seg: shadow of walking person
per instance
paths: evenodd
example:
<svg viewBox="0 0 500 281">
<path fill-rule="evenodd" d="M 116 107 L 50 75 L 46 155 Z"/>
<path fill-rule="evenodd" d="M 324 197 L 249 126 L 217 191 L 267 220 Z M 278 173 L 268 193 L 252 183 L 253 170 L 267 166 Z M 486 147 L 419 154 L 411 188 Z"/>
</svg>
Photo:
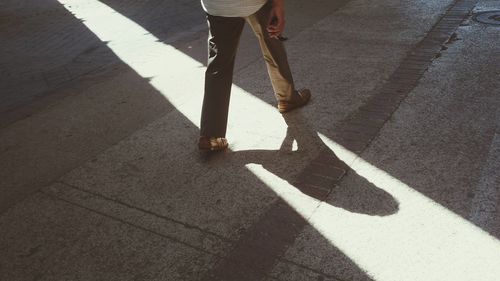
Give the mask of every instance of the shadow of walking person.
<svg viewBox="0 0 500 281">
<path fill-rule="evenodd" d="M 398 203 L 390 194 L 376 187 L 361 177 L 349 171 L 349 167 L 336 156 L 323 142 L 299 112 L 282 115 L 287 125 L 286 134 L 278 150 L 252 150 L 236 151 L 213 155 L 215 161 L 230 161 L 232 166 L 239 167 L 252 167 L 259 166 L 273 175 L 276 182 L 266 182 L 269 188 L 276 191 L 272 185 L 291 186 L 297 189 L 282 192 L 294 194 L 300 193 L 316 200 L 316 204 L 327 201 L 332 205 L 360 215 L 385 216 L 398 212 Z M 260 280 L 270 272 L 279 262 L 279 258 L 284 256 L 286 252 L 306 229 L 309 223 L 304 214 L 296 210 L 296 206 L 292 206 L 282 194 L 278 194 L 276 202 L 260 216 L 258 220 L 246 229 L 226 258 L 222 260 L 205 276 L 204 281 L 220 280 Z M 331 246 L 330 252 L 338 257 L 345 264 L 353 263 L 346 256 L 319 235 L 317 243 Z M 344 184 L 342 179 L 350 180 L 348 184 Z M 312 202 L 303 197 L 304 201 Z M 282 181 L 289 183 L 284 185 Z M 357 268 L 353 265 L 348 267 Z M 247 267 L 251 263 L 251 268 Z"/>
<path fill-rule="evenodd" d="M 308 123 L 306 119 L 298 112 L 290 114 L 284 114 L 283 117 L 287 125 L 286 134 L 278 150 L 250 150 L 233 152 L 226 154 L 225 158 L 230 158 L 235 165 L 242 166 L 253 164 L 261 165 L 264 169 L 292 185 L 302 193 L 323 202 L 329 197 L 329 203 L 336 207 L 342 208 L 351 212 L 376 216 L 386 216 L 398 212 L 398 203 L 390 194 L 372 184 L 364 178 L 357 175 L 327 147 Z"/>
</svg>

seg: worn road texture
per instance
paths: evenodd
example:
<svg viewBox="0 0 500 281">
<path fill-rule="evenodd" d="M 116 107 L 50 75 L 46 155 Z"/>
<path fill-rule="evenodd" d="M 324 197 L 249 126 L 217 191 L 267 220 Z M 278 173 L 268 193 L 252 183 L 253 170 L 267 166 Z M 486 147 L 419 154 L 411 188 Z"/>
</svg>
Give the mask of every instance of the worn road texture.
<svg viewBox="0 0 500 281">
<path fill-rule="evenodd" d="M 200 153 L 196 147 L 203 90 L 207 31 L 205 16 L 198 0 L 5 0 L 0 3 L 0 241 L 0 280 L 45 280 L 272 281 L 499 281 L 500 272 L 500 110 L 500 25 L 489 25 L 473 20 L 478 12 L 500 10 L 500 1 L 490 0 L 287 0 L 286 47 L 297 87 L 309 87 L 314 95 L 308 106 L 284 115 L 279 114 L 256 38 L 246 27 L 240 43 L 234 76 L 228 130 L 229 149 L 221 153 Z"/>
</svg>

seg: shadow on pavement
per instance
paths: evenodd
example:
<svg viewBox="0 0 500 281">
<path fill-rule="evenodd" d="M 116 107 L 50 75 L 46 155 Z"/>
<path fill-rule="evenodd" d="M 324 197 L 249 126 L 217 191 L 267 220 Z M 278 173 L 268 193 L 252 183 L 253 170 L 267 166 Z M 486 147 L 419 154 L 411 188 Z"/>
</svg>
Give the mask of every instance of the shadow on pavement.
<svg viewBox="0 0 500 281">
<path fill-rule="evenodd" d="M 238 235 L 234 233 L 230 235 L 239 238 L 231 252 L 206 276 L 204 280 L 258 280 L 269 275 L 272 269 L 282 263 L 316 273 L 319 281 L 322 275 L 331 278 L 349 279 L 350 274 L 354 274 L 358 280 L 372 280 L 360 268 L 312 227 L 308 226 L 307 221 L 284 201 L 277 199 L 257 220 Z M 98 142 L 104 137 L 107 145 L 114 144 L 167 113 L 181 123 L 190 125 L 175 128 L 182 136 L 191 137 L 182 143 L 196 140 L 198 129 L 194 126 L 143 78 L 136 74 L 123 63 L 118 63 L 120 71 L 131 73 L 121 86 L 125 89 L 133 89 L 129 92 L 118 92 L 95 96 L 93 101 L 79 108 L 80 111 L 74 112 L 77 120 L 66 120 L 68 127 L 80 127 L 82 136 L 92 132 L 87 143 Z M 214 164 L 211 158 L 201 160 L 213 167 L 227 160 L 233 167 L 224 167 L 239 177 L 255 177 L 243 168 L 250 163 L 260 164 L 266 169 L 289 183 L 293 183 L 298 179 L 286 167 L 299 167 L 304 165 L 297 156 L 308 151 L 330 151 L 317 136 L 316 132 L 298 115 L 284 116 L 288 126 L 287 133 L 280 149 L 275 151 L 266 151 L 258 150 L 230 152 L 212 157 L 218 162 Z M 169 12 L 167 4 L 159 8 L 163 1 L 153 1 L 136 3 L 137 7 L 129 7 L 110 0 L 103 2 L 125 15 L 153 33 L 162 40 L 167 40 L 168 36 L 204 24 L 204 17 L 197 1 L 176 1 L 175 5 L 184 5 L 191 15 Z M 374 216 L 387 216 L 398 212 L 398 203 L 388 194 L 360 177 L 356 190 L 348 190 L 343 187 L 331 191 L 331 204 L 349 211 Z M 314 238 L 315 247 L 321 247 L 327 257 L 332 255 L 343 267 L 339 272 L 352 271 L 347 275 L 339 277 L 336 273 L 326 273 L 325 267 L 331 266 L 331 260 L 323 260 L 316 263 L 314 268 L 287 262 L 280 259 L 305 230 Z M 92 150 L 84 152 L 84 156 L 72 162 L 69 166 L 76 167 L 103 151 L 102 145 Z M 107 124 L 102 131 L 92 136 L 95 132 L 84 126 L 88 116 L 92 116 L 92 124 Z M 107 56 L 117 58 L 107 50 L 106 44 L 92 36 L 93 45 L 106 49 Z M 446 194 L 426 194 L 434 200 L 441 202 L 445 201 Z M 60 151 L 60 157 L 64 158 L 76 144 L 67 141 L 67 151 Z M 91 33 L 82 25 L 73 36 L 89 35 Z M 198 44 L 199 52 L 185 53 L 199 60 L 204 51 Z M 425 194 L 425 189 L 408 180 L 409 185 Z M 196 212 L 201 213 L 213 211 L 209 205 L 206 210 L 186 210 L 186 213 Z M 163 18 L 166 26 L 172 23 L 172 32 L 166 27 L 156 25 Z M 323 201 L 327 198 L 302 190 L 306 194 Z M 332 153 L 326 156 L 337 162 L 337 157 Z M 155 195 L 151 193 L 151 197 L 167 197 L 172 194 Z M 241 192 L 248 192 L 244 187 L 234 187 Z M 148 173 L 139 171 L 136 175 L 145 177 Z M 132 196 L 127 203 L 138 204 Z M 297 141 L 297 150 L 293 151 L 293 140 Z M 277 161 L 287 162 L 287 165 L 276 165 Z M 69 170 L 60 168 L 59 174 L 63 174 Z M 331 5 L 337 8 L 346 1 Z M 247 92 L 252 93 L 252 88 L 244 87 Z M 268 196 L 276 196 L 267 189 Z M 265 188 L 249 192 L 262 192 Z M 119 103 L 108 103 L 111 99 Z M 190 20 L 182 20 L 183 15 Z M 140 202 L 148 207 L 148 202 Z M 163 215 L 170 215 L 165 210 Z M 120 190 L 124 193 L 131 190 Z M 52 5 L 60 5 L 56 1 Z"/>
<path fill-rule="evenodd" d="M 83 44 L 89 47 L 80 46 L 77 50 L 59 50 L 66 56 L 81 57 L 82 49 L 84 54 L 90 54 L 95 50 L 100 50 L 101 55 L 110 61 L 118 61 L 113 64 L 113 69 L 127 78 L 119 81 L 120 90 L 102 93 L 90 92 L 75 97 L 78 101 L 85 100 L 71 111 L 72 118 L 62 119 L 58 129 L 50 128 L 56 138 L 63 133 L 65 128 L 72 128 L 72 135 L 56 143 L 58 150 L 55 155 L 40 139 L 37 154 L 46 161 L 44 153 L 52 154 L 48 159 L 66 164 L 58 168 L 52 167 L 50 172 L 53 180 L 101 153 L 110 144 L 114 144 L 167 113 L 181 123 L 190 124 L 171 104 L 144 79 L 118 60 L 101 41 L 79 22 L 80 26 L 71 30 L 71 36 L 87 38 Z M 259 222 L 246 230 L 232 252 L 221 263 L 229 262 L 238 264 L 236 268 L 246 268 L 248 278 L 239 280 L 257 280 L 250 276 L 269 276 L 270 270 L 281 260 L 279 259 L 307 225 L 307 221 L 286 204 L 279 202 L 271 205 L 270 209 L 260 218 Z M 255 151 L 224 154 L 226 158 L 234 158 L 231 162 L 239 164 L 233 168 L 240 178 L 245 164 L 253 162 L 260 163 L 279 176 L 285 174 L 272 164 L 276 153 L 285 155 L 284 159 L 293 165 L 294 153 L 289 154 L 289 141 L 293 138 L 298 140 L 300 154 L 304 146 L 311 145 L 308 141 L 301 141 L 300 137 L 304 134 L 293 122 L 289 120 L 289 131 L 281 151 Z M 362 280 L 371 280 L 357 266 L 327 241 L 321 242 L 321 237 L 318 233 L 316 243 L 328 245 L 327 251 L 341 260 L 342 264 Z M 34 190 L 25 190 L 21 197 L 18 189 L 11 194 L 7 190 L 6 202 L 1 202 L 2 209 L 6 210 Z M 32 257 L 17 257 L 2 256 L 3 264 L 9 264 L 8 260 L 15 260 L 21 274 L 32 271 L 22 271 L 30 267 Z M 199 130 L 193 125 L 176 128 L 181 134 L 195 140 Z M 319 276 L 338 277 L 324 272 L 320 269 L 312 269 L 305 266 L 306 271 L 313 271 Z M 10 164 L 17 169 L 30 170 L 29 164 L 25 159 L 21 165 Z M 45 253 L 43 248 L 36 255 L 37 260 L 47 254 L 45 258 L 50 259 L 50 251 Z M 157 11 L 153 7 L 145 6 L 143 18 L 149 18 L 146 13 Z M 183 210 L 187 212 L 211 212 L 209 205 L 207 210 Z M 50 2 L 46 1 L 45 5 L 60 6 L 57 1 Z M 47 167 L 52 164 L 39 161 L 36 165 Z M 90 56 L 84 60 L 90 63 L 96 61 L 95 57 Z M 232 259 L 243 251 L 245 256 L 238 259 Z M 42 266 L 36 276 L 49 269 Z M 140 171 L 135 171 L 135 176 L 147 176 Z M 67 111 L 61 113 L 60 118 L 69 115 Z M 253 265 L 249 258 L 260 261 Z M 254 177 L 247 170 L 245 177 Z M 377 214 L 382 212 L 376 209 L 370 210 Z M 128 203 L 135 204 L 133 196 Z M 223 268 L 222 275 L 230 273 Z M 72 17 L 70 13 L 65 13 L 64 17 Z M 120 193 L 125 194 L 131 191 L 121 190 Z M 49 183 L 37 182 L 42 186 Z M 158 194 L 149 194 L 153 197 L 158 197 Z M 217 274 L 220 266 L 213 271 Z M 246 252 L 248 245 L 252 251 Z M 104 76 L 104 80 L 113 78 Z M 44 179 L 48 177 L 47 173 L 43 175 Z M 268 190 L 269 196 L 275 196 Z M 147 206 L 149 202 L 141 202 Z M 276 223 L 280 223 L 280 227 L 276 227 Z M 323 261 L 328 265 L 330 261 Z M 266 189 L 262 187 L 259 192 Z M 34 136 L 38 132 L 32 132 Z M 29 183 L 32 189 L 33 183 Z"/>
<path fill-rule="evenodd" d="M 323 164 L 338 165 L 340 160 L 335 155 L 322 141 L 305 121 L 300 114 L 283 115 L 288 126 L 286 136 L 279 150 L 255 150 L 231 152 L 215 156 L 219 159 L 225 158 L 237 167 L 253 163 L 261 165 L 270 172 L 291 184 L 304 194 L 323 202 L 329 197 L 328 204 L 351 212 L 373 216 L 385 216 L 397 213 L 398 209 L 398 204 L 391 195 L 358 176 L 360 184 L 352 188 L 356 190 L 346 190 L 344 187 L 340 188 L 331 181 L 328 192 L 320 192 L 307 186 L 301 185 L 300 175 L 288 178 L 290 167 L 303 167 L 303 158 L 298 155 L 317 149 L 328 155 L 322 155 L 322 159 L 329 159 L 328 163 Z M 284 256 L 289 247 L 294 244 L 301 234 L 306 233 L 316 238 L 305 242 L 315 241 L 310 247 L 315 248 L 321 245 L 324 258 L 334 256 L 340 266 L 352 269 L 357 267 L 353 262 L 333 245 L 311 227 L 306 219 L 282 199 L 278 199 L 250 228 L 246 229 L 226 259 L 220 261 L 216 266 L 203 280 L 249 280 L 262 280 L 267 272 L 271 272 L 277 264 L 277 257 Z M 293 143 L 295 139 L 297 146 L 297 150 L 293 150 Z M 368 276 L 364 276 L 361 280 L 370 280 Z M 354 274 L 359 278 L 361 271 Z M 278 164 L 285 161 L 286 166 Z M 339 276 L 327 276 L 333 278 L 339 278 Z M 283 271 L 283 265 L 279 266 Z"/>
<path fill-rule="evenodd" d="M 461 204 L 457 204 L 455 197 L 467 202 L 472 195 L 465 196 L 461 190 L 448 185 L 445 190 L 436 189 L 434 183 L 414 176 L 410 173 L 395 169 L 383 164 L 377 159 L 369 159 L 370 162 L 375 163 L 395 177 L 401 180 L 414 189 L 442 205 L 448 209 L 461 216 L 466 220 L 470 220 L 468 210 Z M 344 6 L 349 1 L 330 1 L 319 8 L 313 3 L 304 4 L 299 1 L 288 1 L 287 14 L 288 20 L 287 33 L 291 38 L 323 17 L 330 14 Z M 102 1 L 147 29 L 161 40 L 168 40 L 164 33 L 158 32 L 158 28 L 148 29 L 147 26 L 153 26 L 155 21 L 145 12 L 151 10 L 158 1 L 151 1 L 141 7 L 143 14 L 135 9 L 128 9 L 115 0 Z M 192 42 L 193 37 L 186 36 L 186 40 L 168 43 L 192 58 L 204 64 L 206 63 L 206 49 L 205 40 Z M 270 105 L 274 106 L 275 100 L 271 93 L 256 93 L 254 85 L 245 78 L 235 77 L 235 84 Z M 253 34 L 248 33 L 246 39 L 244 36 L 240 45 L 253 44 L 255 48 L 240 48 L 237 58 L 237 66 L 239 61 L 241 68 L 249 62 L 245 60 L 245 56 L 259 56 L 258 60 L 261 60 L 257 42 L 247 42 L 250 36 L 253 41 Z M 355 205 L 348 202 L 354 203 L 354 198 L 338 199 L 338 204 L 352 211 L 358 210 L 362 213 L 370 213 L 369 210 L 364 210 L 365 203 L 358 201 Z M 203 11 L 196 5 L 192 5 L 193 9 L 198 9 L 198 12 L 193 12 L 195 20 L 190 22 L 185 22 L 184 30 L 189 30 L 204 24 L 205 18 Z M 368 182 L 362 183 L 361 177 L 359 183 L 360 192 L 384 201 L 387 195 L 366 193 L 369 189 L 371 191 L 379 189 L 371 189 Z M 475 174 L 471 177 L 463 178 L 471 185 L 475 185 L 479 180 L 479 175 Z M 470 147 L 470 155 L 485 153 L 480 147 Z M 249 151 L 245 157 L 261 157 Z M 333 141 L 337 138 L 331 134 L 327 134 Z M 207 30 L 196 32 L 198 37 Z M 291 57 L 292 69 L 295 58 Z M 498 238 L 500 234 L 490 233 Z M 407 167 L 408 170 L 415 167 Z M 453 138 L 448 141 L 453 142 Z M 349 93 L 340 93 L 344 95 Z"/>
</svg>

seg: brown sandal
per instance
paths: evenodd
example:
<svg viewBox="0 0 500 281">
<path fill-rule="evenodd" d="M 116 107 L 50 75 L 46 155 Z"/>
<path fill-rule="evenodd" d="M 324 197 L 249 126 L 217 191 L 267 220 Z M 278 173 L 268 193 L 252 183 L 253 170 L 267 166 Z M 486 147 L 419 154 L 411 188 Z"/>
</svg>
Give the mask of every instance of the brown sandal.
<svg viewBox="0 0 500 281">
<path fill-rule="evenodd" d="M 293 92 L 295 96 L 293 101 L 279 101 L 278 104 L 278 108 L 280 113 L 284 113 L 303 106 L 307 104 L 311 97 L 311 91 L 308 89 L 303 89 L 301 90 Z"/>
<path fill-rule="evenodd" d="M 226 149 L 228 147 L 228 143 L 226 138 L 220 137 L 212 137 L 200 136 L 198 143 L 199 150 L 203 150 L 218 151 Z"/>
</svg>

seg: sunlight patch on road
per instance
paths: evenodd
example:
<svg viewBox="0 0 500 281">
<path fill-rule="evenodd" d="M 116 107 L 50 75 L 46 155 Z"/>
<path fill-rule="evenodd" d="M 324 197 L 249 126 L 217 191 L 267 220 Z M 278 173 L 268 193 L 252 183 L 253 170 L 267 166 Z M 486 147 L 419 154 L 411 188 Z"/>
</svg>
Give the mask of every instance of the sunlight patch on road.
<svg viewBox="0 0 500 281">
<path fill-rule="evenodd" d="M 350 164 L 352 171 L 388 193 L 399 203 L 399 210 L 396 214 L 384 217 L 368 218 L 351 214 L 333 207 L 323 202 L 311 219 L 309 223 L 377 280 L 385 281 L 418 280 L 497 280 L 500 275 L 500 242 L 488 233 L 405 184 L 384 171 L 372 165 L 322 134 L 318 134 L 328 147 L 342 160 Z"/>
<path fill-rule="evenodd" d="M 399 202 L 399 211 L 391 216 L 380 217 L 354 213 L 319 201 L 302 193 L 289 183 L 256 164 L 248 164 L 247 168 L 299 213 L 330 242 L 341 250 L 374 279 L 380 281 L 482 280 L 497 281 L 500 274 L 500 242 L 487 233 L 383 171 L 370 164 L 325 136 L 318 134 L 326 145 L 356 173 L 390 194 Z M 142 77 L 149 79 L 151 85 L 196 126 L 199 125 L 204 73 L 203 65 L 174 48 L 159 41 L 156 37 L 140 26 L 99 1 L 93 0 L 58 0 L 78 18 L 124 62 Z M 232 150 L 278 150 L 286 134 L 286 124 L 277 110 L 240 88 L 233 85 L 228 139 L 230 137 Z"/>
</svg>

